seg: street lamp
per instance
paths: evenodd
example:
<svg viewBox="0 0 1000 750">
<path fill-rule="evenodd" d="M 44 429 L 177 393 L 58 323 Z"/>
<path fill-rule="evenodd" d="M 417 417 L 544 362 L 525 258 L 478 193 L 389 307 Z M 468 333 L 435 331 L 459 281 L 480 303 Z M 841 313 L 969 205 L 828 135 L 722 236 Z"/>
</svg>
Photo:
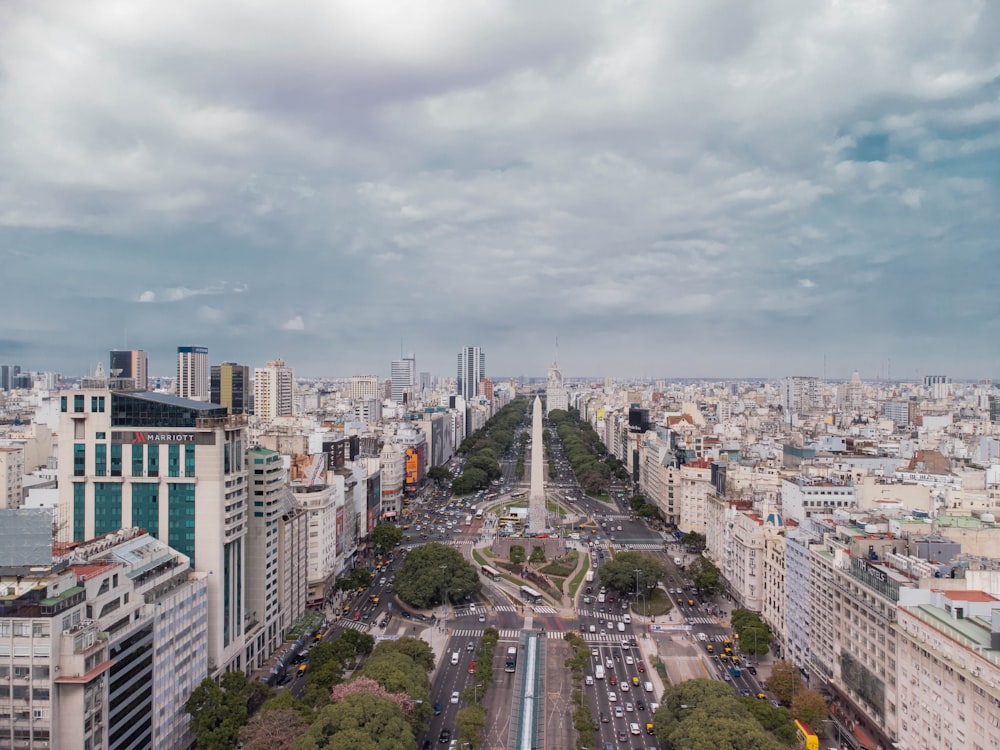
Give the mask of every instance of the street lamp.
<svg viewBox="0 0 1000 750">
<path fill-rule="evenodd" d="M 448 603 L 447 594 L 447 578 L 444 574 L 448 565 L 442 564 L 438 566 L 442 571 L 442 579 L 444 591 L 443 598 L 444 614 L 447 615 L 447 607 Z"/>
</svg>

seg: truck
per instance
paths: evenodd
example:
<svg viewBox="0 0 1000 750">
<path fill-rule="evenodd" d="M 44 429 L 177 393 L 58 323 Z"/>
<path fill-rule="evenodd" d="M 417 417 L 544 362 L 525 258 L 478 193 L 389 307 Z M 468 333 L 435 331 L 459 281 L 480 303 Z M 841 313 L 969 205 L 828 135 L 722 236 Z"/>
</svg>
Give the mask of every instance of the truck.
<svg viewBox="0 0 1000 750">
<path fill-rule="evenodd" d="M 586 572 L 585 579 L 586 582 L 593 582 L 594 578 L 594 571 L 591 569 Z"/>
<path fill-rule="evenodd" d="M 603 665 L 597 664 L 595 667 L 595 675 L 594 675 L 596 679 L 605 679 L 605 669 Z"/>
</svg>

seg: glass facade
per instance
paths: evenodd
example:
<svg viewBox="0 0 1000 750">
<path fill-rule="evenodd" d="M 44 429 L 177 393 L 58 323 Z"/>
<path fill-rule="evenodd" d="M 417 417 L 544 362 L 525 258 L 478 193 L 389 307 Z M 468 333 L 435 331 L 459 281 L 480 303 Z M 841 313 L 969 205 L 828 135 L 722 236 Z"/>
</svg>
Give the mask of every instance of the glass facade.
<svg viewBox="0 0 1000 750">
<path fill-rule="evenodd" d="M 154 398 L 147 394 L 134 394 L 112 393 L 111 423 L 113 427 L 146 427 L 165 428 L 196 427 L 198 418 L 227 418 L 228 411 L 226 407 L 210 404 L 203 405 L 171 397 Z"/>
<path fill-rule="evenodd" d="M 110 476 L 122 477 L 122 445 L 119 443 L 113 443 L 110 447 L 111 458 L 110 465 Z"/>
<path fill-rule="evenodd" d="M 194 564 L 195 520 L 195 485 L 190 483 L 180 483 L 168 485 L 168 537 L 167 542 L 170 546 L 191 558 L 192 568 Z"/>
<path fill-rule="evenodd" d="M 95 445 L 95 461 L 94 470 L 95 476 L 103 477 L 107 475 L 107 445 L 99 443 Z"/>
<path fill-rule="evenodd" d="M 86 444 L 78 443 L 74 445 L 74 476 L 79 477 L 86 476 Z"/>
<path fill-rule="evenodd" d="M 168 445 L 167 474 L 168 477 L 180 477 L 180 445 L 172 444 Z"/>
<path fill-rule="evenodd" d="M 135 483 L 131 485 L 132 497 L 132 526 L 145 528 L 151 536 L 159 538 L 159 511 L 158 498 L 159 486 L 154 483 Z"/>
<path fill-rule="evenodd" d="M 94 482 L 94 535 L 96 536 L 115 531 L 121 528 L 122 512 L 122 484 L 117 482 L 113 483 L 107 482 Z"/>
<path fill-rule="evenodd" d="M 151 444 L 147 446 L 147 477 L 159 477 L 159 446 Z"/>
<path fill-rule="evenodd" d="M 140 443 L 135 443 L 131 446 L 132 460 L 132 466 L 131 475 L 141 477 L 143 474 L 143 445 Z"/>
<path fill-rule="evenodd" d="M 73 482 L 73 540 L 80 542 L 85 541 L 85 491 L 86 485 L 82 482 Z"/>
<path fill-rule="evenodd" d="M 184 476 L 190 478 L 195 478 L 195 455 L 196 453 L 195 446 L 191 445 L 185 445 L 184 470 Z"/>
</svg>

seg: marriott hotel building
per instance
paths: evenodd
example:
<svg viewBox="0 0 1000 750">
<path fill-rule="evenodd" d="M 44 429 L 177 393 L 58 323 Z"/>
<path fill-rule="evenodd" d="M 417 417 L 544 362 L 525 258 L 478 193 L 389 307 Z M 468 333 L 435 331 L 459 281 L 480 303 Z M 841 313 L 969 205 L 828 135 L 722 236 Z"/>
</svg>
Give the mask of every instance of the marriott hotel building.
<svg viewBox="0 0 1000 750">
<path fill-rule="evenodd" d="M 245 634 L 245 572 L 248 501 L 247 431 L 245 415 L 229 415 L 226 407 L 157 393 L 109 390 L 104 383 L 90 381 L 83 389 L 60 392 L 58 540 L 84 541 L 121 528 L 138 527 L 191 559 L 191 567 L 208 575 L 208 659 L 210 676 L 233 670 L 249 671 L 259 663 L 255 642 L 248 643 Z"/>
</svg>

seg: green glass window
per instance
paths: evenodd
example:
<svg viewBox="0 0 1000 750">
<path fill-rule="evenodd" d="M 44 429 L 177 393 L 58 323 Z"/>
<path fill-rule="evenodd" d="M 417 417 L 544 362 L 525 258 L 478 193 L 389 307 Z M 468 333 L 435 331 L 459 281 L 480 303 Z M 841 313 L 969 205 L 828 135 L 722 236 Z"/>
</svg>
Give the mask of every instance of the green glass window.
<svg viewBox="0 0 1000 750">
<path fill-rule="evenodd" d="M 75 394 L 74 397 L 74 413 L 84 413 L 84 394 Z"/>
<path fill-rule="evenodd" d="M 195 517 L 195 485 L 188 482 L 168 485 L 168 533 L 167 544 L 191 558 L 193 567 L 194 557 Z"/>
<path fill-rule="evenodd" d="M 132 459 L 132 476 L 143 476 L 143 445 L 140 443 L 135 443 L 131 445 Z"/>
<path fill-rule="evenodd" d="M 122 445 L 119 443 L 112 443 L 110 447 L 111 458 L 110 463 L 110 476 L 122 476 Z"/>
<path fill-rule="evenodd" d="M 159 460 L 159 446 L 150 444 L 151 445 L 147 445 L 147 477 L 159 477 L 159 472 L 158 468 Z"/>
<path fill-rule="evenodd" d="M 196 476 L 195 460 L 196 450 L 194 445 L 185 445 L 185 457 L 184 476 L 187 477 L 192 478 Z"/>
<path fill-rule="evenodd" d="M 75 482 L 73 485 L 73 537 L 74 541 L 81 542 L 85 540 L 85 491 L 86 485 L 82 482 Z"/>
<path fill-rule="evenodd" d="M 86 459 L 86 444 L 79 443 L 74 445 L 74 475 L 79 477 L 86 476 L 85 457 Z"/>
<path fill-rule="evenodd" d="M 60 399 L 60 409 L 62 413 L 66 413 L 68 409 L 67 396 L 62 396 Z"/>
<path fill-rule="evenodd" d="M 172 444 L 168 446 L 168 477 L 180 477 L 180 445 Z"/>
<path fill-rule="evenodd" d="M 94 482 L 94 534 L 97 536 L 117 530 L 121 528 L 122 512 L 122 483 Z"/>
<path fill-rule="evenodd" d="M 132 526 L 145 528 L 150 535 L 159 538 L 159 512 L 158 497 L 159 485 L 152 483 L 136 483 L 131 485 L 132 491 Z"/>
<path fill-rule="evenodd" d="M 228 474 L 231 470 L 231 447 L 228 441 L 224 445 L 224 473 Z"/>
<path fill-rule="evenodd" d="M 95 465 L 94 470 L 95 476 L 103 477 L 107 475 L 107 444 L 99 443 L 95 445 Z"/>
</svg>

